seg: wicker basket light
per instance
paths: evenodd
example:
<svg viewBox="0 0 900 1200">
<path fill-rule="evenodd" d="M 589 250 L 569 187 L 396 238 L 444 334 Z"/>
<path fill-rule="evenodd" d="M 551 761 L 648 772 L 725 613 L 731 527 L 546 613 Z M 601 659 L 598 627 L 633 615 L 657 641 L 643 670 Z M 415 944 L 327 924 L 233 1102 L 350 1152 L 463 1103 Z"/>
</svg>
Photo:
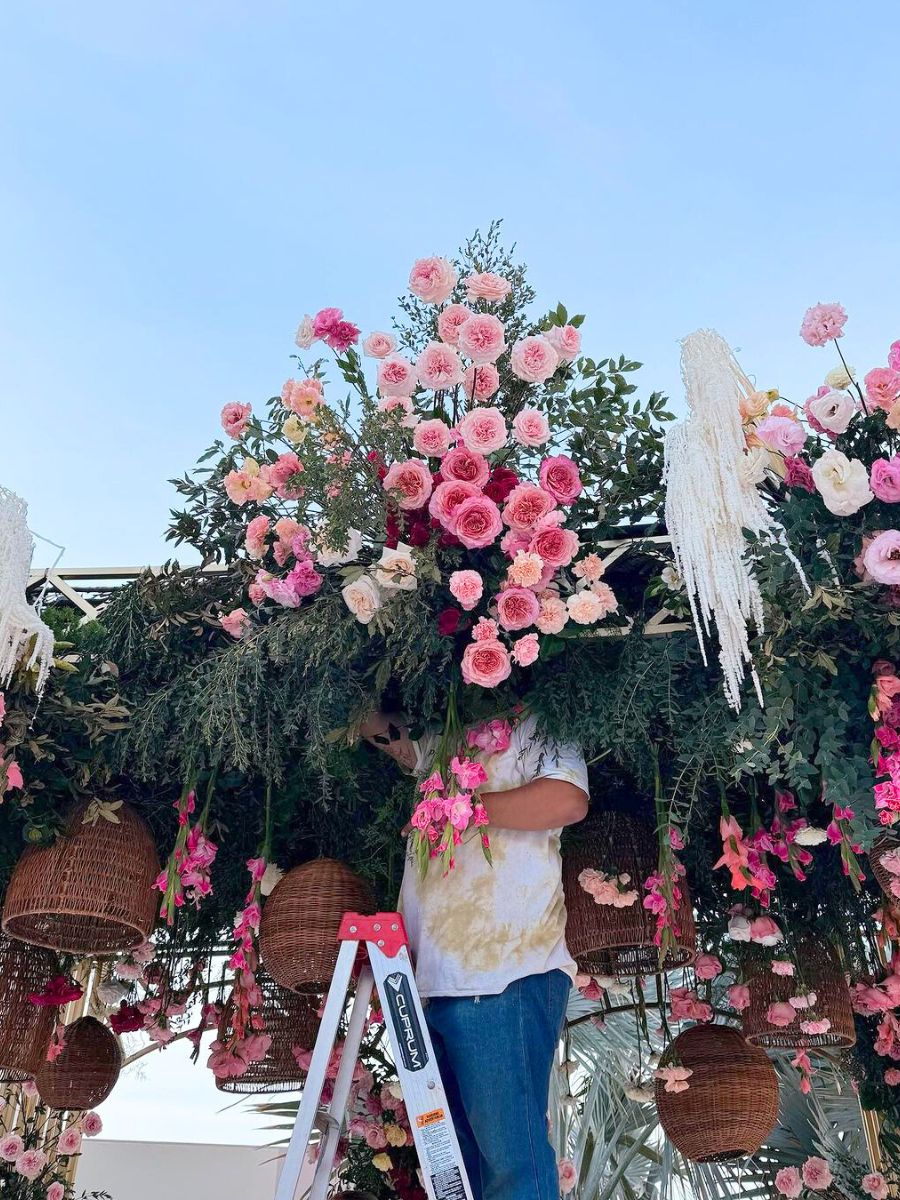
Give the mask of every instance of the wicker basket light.
<svg viewBox="0 0 900 1200">
<path fill-rule="evenodd" d="M 743 1014 L 743 1033 L 750 1044 L 773 1050 L 849 1048 L 856 1043 L 856 1035 L 849 989 L 835 951 L 829 942 L 806 937 L 798 940 L 796 951 L 798 973 L 796 977 L 774 975 L 768 961 L 762 963 L 749 980 L 750 1005 Z M 766 1017 L 771 1003 L 782 1003 L 803 991 L 814 991 L 817 998 L 815 1006 L 807 1012 L 810 1017 L 828 1019 L 831 1025 L 827 1032 L 819 1034 L 804 1034 L 799 1025 L 806 1015 L 801 1011 L 791 1024 L 783 1028 L 773 1026 Z"/>
<path fill-rule="evenodd" d="M 64 1033 L 65 1047 L 54 1062 L 44 1062 L 34 1078 L 42 1100 L 49 1107 L 60 1110 L 82 1110 L 95 1107 L 109 1095 L 118 1079 L 122 1063 L 122 1055 L 118 1040 L 111 1030 L 93 1017 L 87 1016 L 78 1019 L 66 1027 Z"/>
<path fill-rule="evenodd" d="M 778 1114 L 778 1081 L 774 1068 L 763 1051 L 747 1043 L 735 1028 L 709 1024 L 690 1027 L 678 1036 L 663 1059 L 663 1066 L 674 1061 L 692 1071 L 686 1091 L 676 1093 L 666 1092 L 663 1080 L 657 1080 L 655 1088 L 657 1110 L 660 1122 L 671 1142 L 684 1157 L 695 1162 L 724 1162 L 756 1153 L 775 1126 Z"/>
<path fill-rule="evenodd" d="M 130 949 L 148 937 L 155 923 L 159 898 L 152 885 L 160 869 L 155 843 L 146 822 L 131 808 L 124 804 L 117 812 L 118 824 L 101 818 L 93 823 L 84 823 L 85 805 L 74 808 L 64 832 L 53 845 L 28 847 L 14 869 L 4 902 L 2 925 L 5 932 L 24 941 L 73 954 L 107 955 Z"/>
<path fill-rule="evenodd" d="M 263 993 L 262 1017 L 265 1023 L 265 1033 L 272 1038 L 271 1046 L 264 1059 L 250 1065 L 240 1077 L 216 1080 L 217 1089 L 227 1093 L 242 1094 L 264 1094 L 298 1090 L 305 1080 L 306 1072 L 299 1067 L 293 1050 L 312 1051 L 319 1028 L 318 997 L 295 994 L 282 988 L 260 971 L 256 977 Z M 232 1007 L 230 997 L 225 1005 L 217 1035 L 222 1039 L 230 1036 Z"/>
<path fill-rule="evenodd" d="M 619 812 L 606 812 L 593 820 L 565 850 L 563 858 L 563 878 L 567 913 L 566 942 L 580 972 L 594 976 L 629 976 L 651 974 L 660 970 L 660 952 L 654 941 L 656 918 L 643 904 L 645 880 L 658 868 L 658 844 L 655 832 L 649 824 Z M 629 886 L 638 891 L 638 899 L 632 906 L 620 908 L 597 904 L 578 882 L 579 875 L 586 867 L 616 875 L 626 873 L 632 878 Z M 679 932 L 663 966 L 666 970 L 690 964 L 697 956 L 695 925 L 686 881 L 681 880 L 683 899 L 678 914 Z"/>
<path fill-rule="evenodd" d="M 883 864 L 884 856 L 892 851 L 900 851 L 900 839 L 891 834 L 883 834 L 875 842 L 869 852 L 869 861 L 875 878 L 885 895 L 895 904 L 900 903 L 900 875 L 890 871 Z"/>
<path fill-rule="evenodd" d="M 348 911 L 371 913 L 374 909 L 372 894 L 367 884 L 342 863 L 324 857 L 293 868 L 279 881 L 264 905 L 260 930 L 260 953 L 268 974 L 282 987 L 294 992 L 320 996 L 328 990 L 338 954 L 337 937 L 342 916 Z"/>
<path fill-rule="evenodd" d="M 38 1007 L 28 1000 L 29 994 L 40 993 L 57 970 L 56 958 L 50 951 L 32 946 L 0 934 L 0 1081 L 20 1081 L 33 1077 L 44 1061 L 56 1020 L 56 1008 Z"/>
</svg>

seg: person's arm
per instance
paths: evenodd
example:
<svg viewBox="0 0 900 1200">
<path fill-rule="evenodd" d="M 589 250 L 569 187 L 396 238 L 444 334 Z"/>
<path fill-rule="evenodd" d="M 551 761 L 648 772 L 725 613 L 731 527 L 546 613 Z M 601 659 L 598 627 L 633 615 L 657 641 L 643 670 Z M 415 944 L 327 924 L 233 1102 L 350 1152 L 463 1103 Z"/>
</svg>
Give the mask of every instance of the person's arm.
<svg viewBox="0 0 900 1200">
<path fill-rule="evenodd" d="M 587 814 L 589 801 L 587 793 L 581 788 L 562 779 L 548 777 L 536 779 L 524 785 L 500 792 L 480 792 L 480 798 L 484 804 L 491 827 L 523 831 L 540 831 L 559 828 L 582 821 Z"/>
<path fill-rule="evenodd" d="M 363 738 L 391 757 L 407 771 L 413 771 L 417 763 L 417 756 L 415 746 L 409 735 L 409 731 L 400 718 L 390 714 L 374 712 L 360 724 L 360 733 Z"/>
</svg>

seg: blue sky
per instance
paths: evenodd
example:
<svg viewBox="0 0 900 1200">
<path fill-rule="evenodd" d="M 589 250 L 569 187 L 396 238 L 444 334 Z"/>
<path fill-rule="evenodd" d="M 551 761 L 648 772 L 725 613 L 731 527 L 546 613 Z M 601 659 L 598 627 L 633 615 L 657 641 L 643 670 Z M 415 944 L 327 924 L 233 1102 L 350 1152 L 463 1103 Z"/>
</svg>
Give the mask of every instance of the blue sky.
<svg viewBox="0 0 900 1200">
<path fill-rule="evenodd" d="M 142 2 L 7 0 L 0 10 L 0 399 L 4 426 L 2 480 L 30 500 L 32 528 L 67 546 L 67 565 L 129 565 L 160 560 L 171 491 L 165 480 L 187 468 L 216 433 L 219 408 L 227 400 L 262 401 L 289 373 L 293 331 L 303 312 L 338 304 L 364 329 L 386 326 L 415 256 L 451 251 L 473 227 L 499 214 L 529 263 L 541 300 L 588 313 L 585 344 L 594 355 L 623 352 L 645 362 L 643 385 L 679 392 L 678 338 L 702 324 L 716 327 L 737 347 L 748 372 L 802 401 L 833 363 L 830 352 L 808 350 L 796 335 L 803 311 L 812 301 L 840 299 L 852 315 L 844 343 L 850 362 L 863 370 L 879 363 L 900 332 L 898 301 L 897 9 L 888 3 L 598 3 L 420 3 Z"/>
</svg>

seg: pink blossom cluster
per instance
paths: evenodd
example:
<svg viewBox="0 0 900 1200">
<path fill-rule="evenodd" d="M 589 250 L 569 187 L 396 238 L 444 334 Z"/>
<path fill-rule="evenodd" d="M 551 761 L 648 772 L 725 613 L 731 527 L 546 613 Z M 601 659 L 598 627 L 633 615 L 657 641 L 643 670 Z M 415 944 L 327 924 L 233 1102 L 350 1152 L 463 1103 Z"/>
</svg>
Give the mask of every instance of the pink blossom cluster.
<svg viewBox="0 0 900 1200">
<path fill-rule="evenodd" d="M 670 1009 L 672 1019 L 676 1021 L 689 1020 L 704 1023 L 712 1020 L 712 1008 L 710 1004 L 701 1000 L 694 990 L 685 986 L 670 988 L 669 993 Z"/>
<path fill-rule="evenodd" d="M 356 1114 L 350 1117 L 349 1128 L 350 1134 L 363 1139 L 370 1149 L 378 1151 L 390 1148 L 410 1147 L 415 1144 L 405 1104 L 399 1094 L 399 1090 L 383 1083 L 367 1089 L 358 1090 L 355 1102 Z"/>
<path fill-rule="evenodd" d="M 675 843 L 670 836 L 670 847 L 663 867 L 649 876 L 644 883 L 644 888 L 647 893 L 643 901 L 643 906 L 656 916 L 656 930 L 654 936 L 654 944 L 663 950 L 682 934 L 678 915 L 685 897 L 681 882 L 687 873 L 675 854 Z M 676 840 L 680 842 L 680 835 Z"/>
<path fill-rule="evenodd" d="M 420 855 L 441 859 L 445 874 L 455 866 L 455 849 L 461 842 L 465 831 L 471 826 L 481 830 L 482 845 L 488 854 L 489 843 L 488 836 L 483 827 L 488 824 L 488 817 L 483 804 L 477 794 L 477 789 L 487 782 L 487 774 L 483 766 L 472 757 L 455 755 L 450 762 L 446 780 L 437 769 L 418 786 L 421 797 L 414 810 L 411 820 L 415 845 Z"/>
<path fill-rule="evenodd" d="M 626 873 L 614 875 L 586 867 L 578 876 L 578 883 L 594 900 L 596 904 L 620 908 L 633 906 L 638 901 L 638 891 L 628 886 L 631 882 L 631 876 Z"/>
<path fill-rule="evenodd" d="M 889 827 L 900 821 L 900 678 L 893 663 L 879 659 L 873 666 L 874 680 L 870 695 L 869 712 L 875 726 L 872 748 L 878 782 L 874 786 L 875 806 L 882 824 Z"/>
<path fill-rule="evenodd" d="M 178 814 L 178 837 L 167 865 L 158 876 L 153 886 L 164 894 L 160 912 L 170 926 L 173 922 L 175 910 L 183 906 L 186 900 L 198 907 L 203 899 L 212 893 L 210 870 L 216 857 L 218 848 L 206 835 L 203 820 L 191 825 L 190 818 L 197 806 L 194 790 L 188 790 L 173 806 Z"/>
</svg>

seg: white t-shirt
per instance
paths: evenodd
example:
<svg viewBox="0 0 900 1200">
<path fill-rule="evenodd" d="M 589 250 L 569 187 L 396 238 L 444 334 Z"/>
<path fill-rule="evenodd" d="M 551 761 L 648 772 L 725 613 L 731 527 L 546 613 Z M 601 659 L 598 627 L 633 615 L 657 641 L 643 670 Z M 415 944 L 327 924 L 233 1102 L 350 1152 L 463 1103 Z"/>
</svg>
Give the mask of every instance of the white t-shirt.
<svg viewBox="0 0 900 1200">
<path fill-rule="evenodd" d="M 487 827 L 494 865 L 487 863 L 482 850 L 479 830 L 470 830 L 457 850 L 455 868 L 445 876 L 436 860 L 431 863 L 424 879 L 409 849 L 399 901 L 415 957 L 417 982 L 421 996 L 442 997 L 500 994 L 513 980 L 559 968 L 574 977 L 577 968 L 565 945 L 566 912 L 562 885 L 559 830 L 518 831 Z M 583 756 L 577 745 L 546 742 L 536 736 L 534 717 L 527 717 L 514 728 L 509 749 L 496 754 L 476 753 L 488 776 L 484 791 L 498 792 L 522 786 L 539 778 L 560 778 L 588 792 L 587 770 Z M 430 735 L 417 744 L 416 775 L 423 777 L 430 771 L 437 738 Z"/>
</svg>

